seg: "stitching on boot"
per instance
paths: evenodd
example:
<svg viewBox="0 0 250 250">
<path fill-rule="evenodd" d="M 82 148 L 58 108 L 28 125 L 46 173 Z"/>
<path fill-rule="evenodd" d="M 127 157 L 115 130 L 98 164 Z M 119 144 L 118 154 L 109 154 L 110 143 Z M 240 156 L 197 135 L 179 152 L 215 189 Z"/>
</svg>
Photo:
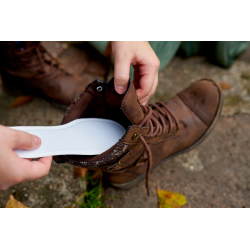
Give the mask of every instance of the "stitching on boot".
<svg viewBox="0 0 250 250">
<path fill-rule="evenodd" d="M 80 96 L 76 97 L 74 100 L 67 109 L 65 113 L 64 117 L 62 121 L 62 125 L 65 119 L 68 115 L 70 113 L 71 109 L 74 105 L 86 92 L 86 90 L 82 92 Z"/>
<path fill-rule="evenodd" d="M 122 102 L 122 108 L 123 112 L 124 112 L 131 122 L 132 123 L 134 123 L 133 120 L 130 115 L 127 111 L 125 107 L 125 103 L 127 99 L 129 94 L 130 94 L 131 90 L 132 86 L 133 87 L 132 83 L 128 91 L 128 92 L 124 98 Z"/>
<path fill-rule="evenodd" d="M 186 96 L 184 96 L 180 93 L 179 93 L 175 96 L 178 96 L 182 101 L 195 115 L 207 126 L 209 126 L 199 115 L 199 113 L 198 115 L 192 107 L 191 108 L 188 102 L 185 97 Z"/>
</svg>

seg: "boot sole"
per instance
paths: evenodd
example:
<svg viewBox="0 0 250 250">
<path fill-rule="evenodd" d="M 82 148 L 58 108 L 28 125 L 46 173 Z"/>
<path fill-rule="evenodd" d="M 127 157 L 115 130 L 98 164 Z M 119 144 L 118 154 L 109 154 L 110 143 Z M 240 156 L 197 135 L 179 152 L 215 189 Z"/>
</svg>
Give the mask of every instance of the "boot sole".
<svg viewBox="0 0 250 250">
<path fill-rule="evenodd" d="M 221 92 L 220 89 L 216 83 L 214 83 L 218 89 L 219 91 L 219 104 L 217 108 L 216 114 L 211 125 L 210 126 L 202 136 L 193 144 L 187 148 L 172 155 L 167 157 L 160 162 L 154 166 L 152 167 L 151 171 L 153 170 L 163 162 L 165 162 L 179 155 L 187 152 L 191 150 L 203 142 L 210 133 L 212 132 L 220 117 L 221 112 L 223 104 L 223 97 Z M 143 180 L 146 176 L 146 172 L 143 173 L 137 177 L 127 182 L 119 184 L 110 182 L 111 185 L 120 189 L 127 189 L 131 188 Z"/>
</svg>

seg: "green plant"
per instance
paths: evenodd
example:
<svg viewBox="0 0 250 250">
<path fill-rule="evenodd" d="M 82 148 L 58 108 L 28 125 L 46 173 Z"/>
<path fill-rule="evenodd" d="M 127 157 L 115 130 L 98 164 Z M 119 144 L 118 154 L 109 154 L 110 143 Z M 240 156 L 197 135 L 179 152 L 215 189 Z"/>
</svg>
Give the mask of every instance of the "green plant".
<svg viewBox="0 0 250 250">
<path fill-rule="evenodd" d="M 88 171 L 85 176 L 86 177 L 82 177 L 83 186 L 84 186 L 84 182 L 86 182 L 86 188 L 84 189 L 84 193 L 77 199 L 72 207 L 74 207 L 78 204 L 80 208 L 106 208 L 106 207 L 103 203 L 104 200 L 110 198 L 118 198 L 114 196 L 110 196 L 102 197 L 102 177 L 97 179 L 93 179 L 93 173 L 90 171 Z"/>
</svg>

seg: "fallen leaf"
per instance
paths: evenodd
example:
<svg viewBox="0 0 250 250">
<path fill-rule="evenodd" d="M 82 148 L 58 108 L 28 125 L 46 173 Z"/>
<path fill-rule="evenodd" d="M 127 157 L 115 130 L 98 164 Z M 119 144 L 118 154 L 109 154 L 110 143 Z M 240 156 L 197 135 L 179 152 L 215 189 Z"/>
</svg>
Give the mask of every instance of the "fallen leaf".
<svg viewBox="0 0 250 250">
<path fill-rule="evenodd" d="M 231 89 L 232 87 L 232 85 L 228 83 L 224 82 L 221 82 L 220 85 L 221 89 L 224 90 Z"/>
<path fill-rule="evenodd" d="M 78 167 L 74 167 L 74 176 L 77 177 L 85 177 L 86 174 L 88 170 L 86 168 Z"/>
<path fill-rule="evenodd" d="M 29 208 L 14 198 L 13 195 L 10 195 L 10 197 L 6 205 L 6 208 Z"/>
<path fill-rule="evenodd" d="M 18 107 L 27 103 L 31 101 L 31 99 L 32 101 L 34 97 L 32 96 L 18 96 L 18 98 L 17 96 L 13 102 L 12 102 L 8 108 L 13 108 Z"/>
<path fill-rule="evenodd" d="M 171 191 L 167 191 L 163 190 L 158 187 L 157 188 L 158 197 L 159 207 L 162 208 L 178 208 L 186 204 L 187 202 L 186 197 L 178 193 L 175 193 Z"/>
</svg>

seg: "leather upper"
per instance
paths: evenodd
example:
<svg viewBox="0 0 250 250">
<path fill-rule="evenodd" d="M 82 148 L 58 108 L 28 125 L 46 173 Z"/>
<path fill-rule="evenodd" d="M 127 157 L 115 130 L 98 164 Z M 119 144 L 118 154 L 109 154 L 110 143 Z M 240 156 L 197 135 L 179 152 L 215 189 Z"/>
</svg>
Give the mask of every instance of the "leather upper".
<svg viewBox="0 0 250 250">
<path fill-rule="evenodd" d="M 144 126 L 139 125 L 147 115 L 145 110 L 138 101 L 135 89 L 130 81 L 127 93 L 120 95 L 115 92 L 112 80 L 108 83 L 98 80 L 91 83 L 82 94 L 69 108 L 63 120 L 63 124 L 78 118 L 91 117 L 106 118 L 114 120 L 120 123 L 128 130 L 120 141 L 110 149 L 100 155 L 94 156 L 62 156 L 55 159 L 58 161 L 64 161 L 91 169 L 102 169 L 107 179 L 113 183 L 123 183 L 131 180 L 141 174 L 147 171 L 148 165 L 148 155 L 142 142 L 139 137 L 135 138 L 135 135 L 142 135 L 152 154 L 152 165 L 154 166 L 164 159 L 191 147 L 204 136 L 212 124 L 214 120 L 219 114 L 221 102 L 221 93 L 218 87 L 212 80 L 204 79 L 195 82 L 172 98 L 165 103 L 167 109 L 158 104 L 159 110 L 151 106 L 154 118 L 159 116 L 160 123 L 150 124 L 150 119 L 156 119 L 149 117 Z M 163 133 L 158 134 L 154 136 L 147 136 L 158 127 L 161 126 L 163 121 L 168 129 Z M 164 118 L 161 114 L 161 108 L 167 114 Z M 103 91 L 97 91 L 98 86 L 102 86 Z M 171 132 L 169 130 L 171 124 Z"/>
<path fill-rule="evenodd" d="M 5 90 L 11 90 L 10 94 L 19 95 L 24 95 L 43 96 L 59 104 L 68 106 L 71 102 L 83 92 L 88 83 L 78 76 L 74 76 L 65 71 L 62 65 L 46 51 L 40 42 L 22 42 L 21 47 L 17 46 L 15 42 L 0 42 L 0 60 L 1 76 Z"/>
</svg>

